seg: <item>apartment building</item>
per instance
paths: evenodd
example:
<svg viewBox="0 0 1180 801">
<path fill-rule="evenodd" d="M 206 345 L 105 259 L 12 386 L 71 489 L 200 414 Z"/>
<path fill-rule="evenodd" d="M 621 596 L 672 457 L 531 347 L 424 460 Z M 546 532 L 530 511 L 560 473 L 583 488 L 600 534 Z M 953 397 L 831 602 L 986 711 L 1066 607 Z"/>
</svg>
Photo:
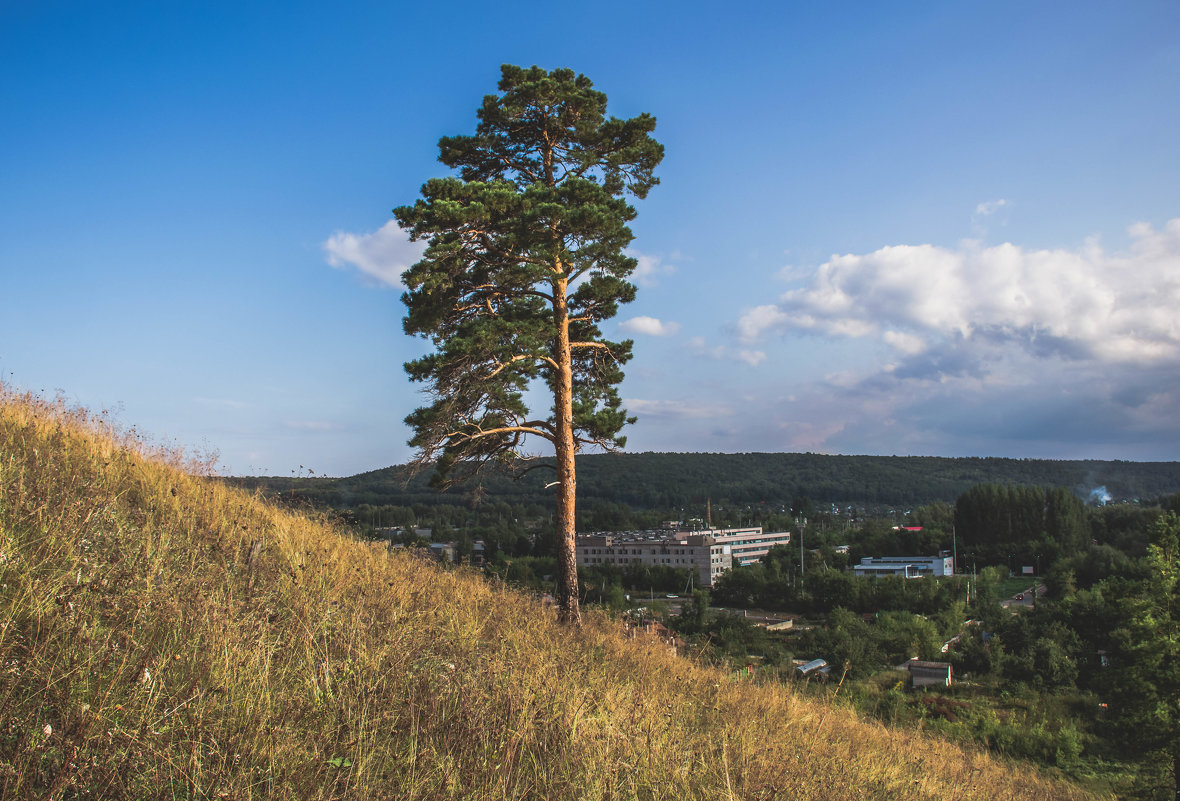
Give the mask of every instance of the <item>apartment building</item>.
<svg viewBox="0 0 1180 801">
<path fill-rule="evenodd" d="M 623 567 L 635 563 L 647 566 L 659 566 L 693 570 L 698 585 L 709 589 L 717 577 L 732 568 L 733 562 L 729 545 L 719 543 L 707 536 L 694 534 L 682 540 L 671 538 L 665 534 L 647 533 L 630 534 L 602 534 L 578 536 L 575 543 L 576 561 L 579 566 L 610 564 Z"/>
<path fill-rule="evenodd" d="M 758 562 L 774 545 L 787 545 L 791 542 L 790 532 L 764 533 L 761 527 L 747 528 L 641 532 L 581 535 L 576 539 L 576 559 L 578 565 L 612 564 L 624 566 L 632 563 L 694 569 L 700 586 L 711 587 L 718 576 L 738 565 L 748 565 Z"/>
<path fill-rule="evenodd" d="M 755 527 L 724 529 L 708 529 L 693 532 L 685 531 L 678 532 L 673 536 L 678 540 L 686 540 L 691 537 L 701 535 L 710 537 L 720 544 L 730 546 L 734 563 L 743 566 L 757 563 L 776 545 L 788 546 L 791 541 L 791 532 L 779 532 L 765 533 L 760 525 Z"/>
</svg>

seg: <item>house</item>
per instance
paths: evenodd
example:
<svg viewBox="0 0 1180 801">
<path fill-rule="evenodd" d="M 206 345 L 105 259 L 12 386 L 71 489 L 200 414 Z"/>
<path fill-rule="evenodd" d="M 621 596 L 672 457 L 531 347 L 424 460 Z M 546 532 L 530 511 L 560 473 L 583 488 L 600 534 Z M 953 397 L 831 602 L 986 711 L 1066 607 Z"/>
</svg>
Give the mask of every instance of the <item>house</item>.
<svg viewBox="0 0 1180 801">
<path fill-rule="evenodd" d="M 446 563 L 450 563 L 455 561 L 457 550 L 455 543 L 445 542 L 430 543 L 430 551 L 437 560 Z"/>
</svg>

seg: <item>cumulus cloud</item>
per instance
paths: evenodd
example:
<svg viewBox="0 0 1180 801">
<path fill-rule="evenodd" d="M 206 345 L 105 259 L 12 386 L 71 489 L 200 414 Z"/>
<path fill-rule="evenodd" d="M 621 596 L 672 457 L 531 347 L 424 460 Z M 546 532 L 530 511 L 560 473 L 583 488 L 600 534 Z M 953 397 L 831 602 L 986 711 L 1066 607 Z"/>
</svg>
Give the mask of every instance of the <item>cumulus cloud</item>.
<svg viewBox="0 0 1180 801">
<path fill-rule="evenodd" d="M 402 289 L 401 275 L 409 267 L 420 259 L 426 247 L 426 242 L 412 242 L 406 232 L 394 221 L 390 221 L 374 232 L 367 234 L 357 234 L 341 231 L 334 232 L 322 246 L 329 264 L 336 268 L 354 267 L 366 276 L 385 286 Z"/>
<path fill-rule="evenodd" d="M 763 413 L 735 415 L 740 440 L 847 453 L 905 453 L 939 455 L 1021 455 L 1030 457 L 1152 459 L 1173 458 L 1180 435 L 1180 246 L 1180 218 L 1159 226 L 1137 224 L 1129 229 L 1129 246 L 1116 252 L 1094 238 L 1073 249 L 1036 250 L 1009 243 L 992 246 L 967 241 L 952 249 L 927 244 L 884 247 L 871 253 L 834 256 L 773 302 L 749 307 L 734 327 L 745 348 L 764 347 L 772 334 L 808 333 L 835 359 L 818 360 L 793 375 L 790 400 L 766 404 Z M 694 350 L 707 353 L 703 339 Z"/>
<path fill-rule="evenodd" d="M 931 351 L 946 359 L 953 351 L 967 351 L 994 360 L 1003 352 L 1017 351 L 1034 360 L 1054 358 L 1112 364 L 1156 365 L 1180 362 L 1180 219 L 1174 218 L 1159 231 L 1144 223 L 1131 227 L 1132 246 L 1124 253 L 1107 253 L 1095 239 L 1078 250 L 1028 250 L 1010 243 L 988 247 L 969 242 L 953 250 L 926 244 L 889 246 L 868 254 L 835 256 L 819 267 L 806 286 L 786 293 L 777 303 L 748 308 L 736 325 L 739 334 L 749 345 L 773 331 L 810 331 L 834 337 L 878 339 L 909 359 Z"/>
<path fill-rule="evenodd" d="M 765 331 L 788 325 L 788 316 L 782 309 L 775 305 L 760 305 L 746 311 L 739 320 L 737 326 L 739 337 L 744 341 L 750 342 L 758 340 Z"/>
<path fill-rule="evenodd" d="M 677 333 L 680 329 L 680 324 L 675 322 L 664 322 L 656 318 L 648 316 L 638 316 L 620 323 L 619 328 L 628 333 L 655 336 L 668 336 Z"/>
</svg>

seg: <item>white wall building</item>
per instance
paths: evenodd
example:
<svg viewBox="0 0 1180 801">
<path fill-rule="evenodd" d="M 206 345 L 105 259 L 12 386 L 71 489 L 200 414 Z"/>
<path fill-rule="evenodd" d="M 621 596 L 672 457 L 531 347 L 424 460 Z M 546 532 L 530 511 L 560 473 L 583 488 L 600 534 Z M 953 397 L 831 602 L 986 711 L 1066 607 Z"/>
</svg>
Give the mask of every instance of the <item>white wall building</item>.
<svg viewBox="0 0 1180 801">
<path fill-rule="evenodd" d="M 949 576 L 954 574 L 953 559 L 947 552 L 943 552 L 938 556 L 931 557 L 913 556 L 885 557 L 862 557 L 860 564 L 854 566 L 854 574 L 860 576 L 885 575 L 897 575 L 909 578 L 920 578 L 928 575 L 939 576 Z"/>
<path fill-rule="evenodd" d="M 719 543 L 731 546 L 734 563 L 744 566 L 759 562 L 767 554 L 771 547 L 778 545 L 787 546 L 791 541 L 791 532 L 764 533 L 761 526 L 756 527 L 727 529 L 707 529 L 696 532 L 682 531 L 675 534 L 676 539 L 681 540 L 697 535 L 703 535 L 711 537 Z"/>
<path fill-rule="evenodd" d="M 736 565 L 748 565 L 758 562 L 774 545 L 789 545 L 791 537 L 789 532 L 765 534 L 760 527 L 731 529 L 707 529 L 696 531 L 615 533 L 578 536 L 576 540 L 576 560 L 578 565 L 612 564 L 622 566 L 637 562 L 644 565 L 694 569 L 700 587 L 712 587 L 716 578 Z"/>
<path fill-rule="evenodd" d="M 730 546 L 716 542 L 713 538 L 701 535 L 693 535 L 682 541 L 664 537 L 616 534 L 612 535 L 587 535 L 577 537 L 575 547 L 577 565 L 582 566 L 609 564 L 624 567 L 633 563 L 693 570 L 698 585 L 707 588 L 712 587 L 716 577 L 732 568 L 733 562 Z"/>
</svg>

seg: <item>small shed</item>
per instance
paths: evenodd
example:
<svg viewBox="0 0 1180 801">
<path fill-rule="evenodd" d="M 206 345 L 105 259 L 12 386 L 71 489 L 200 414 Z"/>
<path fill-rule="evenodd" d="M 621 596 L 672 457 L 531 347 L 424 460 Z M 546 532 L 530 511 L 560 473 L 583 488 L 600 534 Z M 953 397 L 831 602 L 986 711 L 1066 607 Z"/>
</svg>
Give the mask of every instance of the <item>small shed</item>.
<svg viewBox="0 0 1180 801">
<path fill-rule="evenodd" d="M 952 668 L 951 663 L 917 660 L 911 660 L 906 665 L 911 677 L 911 683 L 913 688 L 936 685 L 949 687 L 952 683 Z"/>
</svg>

